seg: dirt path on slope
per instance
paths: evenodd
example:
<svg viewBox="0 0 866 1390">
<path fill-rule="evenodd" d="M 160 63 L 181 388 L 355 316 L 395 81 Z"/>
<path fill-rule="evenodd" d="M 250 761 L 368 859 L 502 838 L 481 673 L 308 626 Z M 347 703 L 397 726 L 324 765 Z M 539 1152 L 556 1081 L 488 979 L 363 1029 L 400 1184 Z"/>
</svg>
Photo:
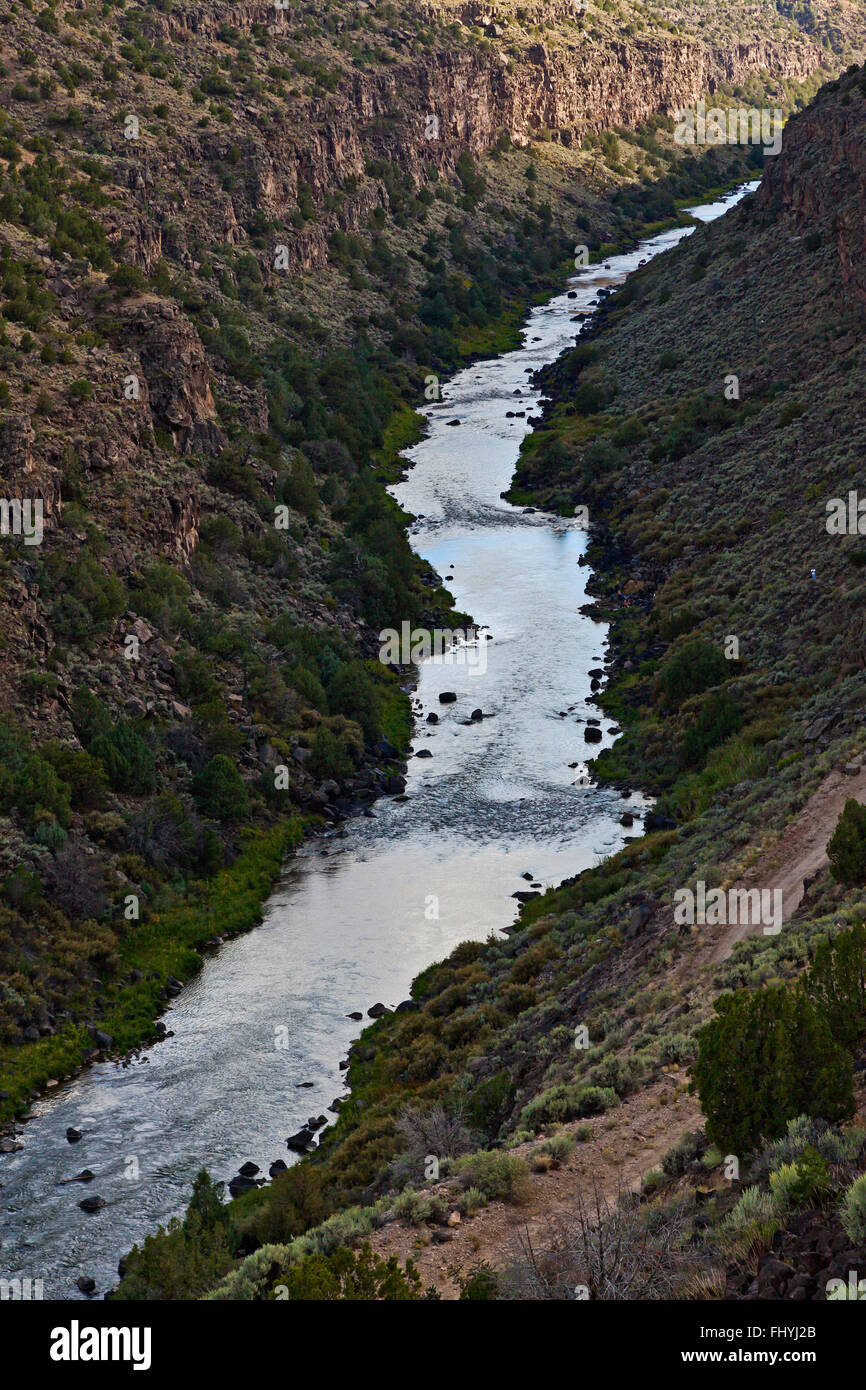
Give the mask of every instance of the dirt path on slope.
<svg viewBox="0 0 866 1390">
<path fill-rule="evenodd" d="M 783 920 L 788 921 L 802 902 L 804 881 L 827 864 L 827 845 L 846 801 L 850 796 L 866 805 L 866 769 L 862 768 L 856 775 L 847 775 L 841 771 L 831 772 L 812 796 L 795 821 L 790 824 L 778 842 L 769 848 L 734 887 L 781 889 Z M 743 923 L 730 926 L 716 942 L 709 957 L 710 962 L 715 964 L 728 959 L 737 941 L 764 930 L 760 924 Z"/>
<path fill-rule="evenodd" d="M 583 1126 L 592 1129 L 589 1139 L 578 1141 L 569 1157 L 559 1169 L 531 1175 L 532 1199 L 521 1207 L 497 1201 L 451 1228 L 410 1227 L 396 1220 L 371 1235 L 371 1243 L 377 1256 L 396 1255 L 402 1263 L 410 1257 L 418 1268 L 425 1286 L 434 1285 L 445 1300 L 459 1298 L 459 1281 L 483 1262 L 500 1271 L 518 1256 L 521 1236 L 543 1246 L 548 1223 L 560 1213 L 574 1212 L 579 1193 L 592 1202 L 596 1189 L 612 1204 L 620 1190 L 636 1190 L 644 1176 L 685 1130 L 699 1128 L 703 1121 L 697 1099 L 684 1093 L 685 1072 L 671 1068 L 661 1080 L 625 1101 L 609 1114 L 563 1125 L 561 1130 L 576 1131 Z M 543 1142 L 542 1137 L 508 1151 L 525 1159 Z M 424 1192 L 441 1194 L 448 1206 L 448 1182 L 424 1187 Z"/>
</svg>

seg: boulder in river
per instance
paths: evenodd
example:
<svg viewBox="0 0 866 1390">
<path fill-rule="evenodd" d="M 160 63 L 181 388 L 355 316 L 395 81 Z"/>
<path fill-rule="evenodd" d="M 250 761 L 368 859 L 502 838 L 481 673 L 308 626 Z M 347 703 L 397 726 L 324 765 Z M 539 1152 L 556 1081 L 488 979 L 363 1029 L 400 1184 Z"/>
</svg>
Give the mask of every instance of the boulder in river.
<svg viewBox="0 0 866 1390">
<path fill-rule="evenodd" d="M 429 724 L 435 724 L 439 722 L 439 716 L 434 712 L 430 712 L 426 717 L 426 722 Z"/>
<path fill-rule="evenodd" d="M 584 738 L 587 743 L 601 743 L 603 735 L 600 728 L 588 724 L 584 731 Z"/>
<path fill-rule="evenodd" d="M 367 1010 L 368 1018 L 377 1019 L 391 1011 L 381 1002 L 377 1002 Z"/>
<path fill-rule="evenodd" d="M 105 1200 L 96 1194 L 82 1199 L 78 1204 L 79 1208 L 88 1213 L 93 1213 L 100 1210 L 106 1206 Z"/>
<path fill-rule="evenodd" d="M 479 708 L 475 708 L 471 713 L 470 717 L 471 721 L 478 722 L 484 719 L 483 709 Z"/>
<path fill-rule="evenodd" d="M 438 696 L 440 704 L 447 704 L 456 702 L 457 698 L 456 692 L 448 691 L 442 691 Z"/>
<path fill-rule="evenodd" d="M 76 1143 L 83 1137 L 81 1131 L 71 1126 L 66 1129 L 66 1138 L 69 1143 Z"/>
<path fill-rule="evenodd" d="M 363 1018 L 363 1013 L 359 1011 L 353 1011 L 347 1014 L 347 1016 L 350 1020 L 355 1021 L 361 1021 Z"/>
<path fill-rule="evenodd" d="M 400 1013 L 419 1010 L 421 1006 L 419 1002 L 413 999 L 407 999 L 399 1003 L 394 1010 L 395 1013 Z"/>
<path fill-rule="evenodd" d="M 296 1152 L 301 1153 L 308 1153 L 314 1146 L 314 1135 L 312 1131 L 305 1127 L 300 1130 L 295 1134 L 286 1139 L 287 1147 Z"/>
<path fill-rule="evenodd" d="M 238 1170 L 241 1176 L 252 1178 L 253 1177 L 260 1172 L 259 1166 L 250 1161 L 246 1161 Z"/>
<path fill-rule="evenodd" d="M 90 1170 L 86 1168 L 72 1178 L 60 1180 L 59 1186 L 77 1182 L 88 1183 L 93 1180 L 95 1174 Z"/>
<path fill-rule="evenodd" d="M 276 1178 L 279 1174 L 288 1170 L 288 1166 L 283 1159 L 279 1159 L 270 1165 L 269 1172 L 270 1178 Z"/>
<path fill-rule="evenodd" d="M 96 1287 L 95 1280 L 90 1276 L 80 1275 L 76 1281 L 76 1287 L 84 1294 L 89 1296 L 95 1292 Z"/>
</svg>

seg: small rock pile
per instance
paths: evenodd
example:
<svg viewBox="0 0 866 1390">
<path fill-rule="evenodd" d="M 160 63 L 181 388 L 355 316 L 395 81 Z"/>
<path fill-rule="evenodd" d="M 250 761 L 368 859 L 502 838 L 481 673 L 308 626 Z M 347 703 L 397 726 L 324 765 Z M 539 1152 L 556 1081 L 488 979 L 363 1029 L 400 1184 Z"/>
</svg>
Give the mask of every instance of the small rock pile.
<svg viewBox="0 0 866 1390">
<path fill-rule="evenodd" d="M 725 1297 L 729 1299 L 810 1301 L 826 1300 L 828 1281 L 841 1278 L 848 1285 L 851 1272 L 855 1271 L 857 1281 L 866 1276 L 866 1247 L 852 1247 L 838 1217 L 814 1211 L 806 1211 L 791 1218 L 786 1228 L 776 1232 L 771 1249 L 760 1257 L 756 1278 L 736 1267 L 728 1272 Z"/>
</svg>

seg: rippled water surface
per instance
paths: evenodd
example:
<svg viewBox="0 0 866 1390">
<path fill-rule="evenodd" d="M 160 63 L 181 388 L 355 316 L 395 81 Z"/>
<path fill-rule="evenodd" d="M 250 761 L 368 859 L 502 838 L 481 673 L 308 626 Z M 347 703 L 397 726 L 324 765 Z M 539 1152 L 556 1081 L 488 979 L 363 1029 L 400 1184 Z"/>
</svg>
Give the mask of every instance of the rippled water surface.
<svg viewBox="0 0 866 1390">
<path fill-rule="evenodd" d="M 115 1282 L 118 1256 L 186 1206 L 191 1179 L 203 1162 L 215 1177 L 229 1179 L 246 1159 L 266 1170 L 274 1158 L 290 1159 L 284 1139 L 343 1092 L 338 1062 L 361 1027 L 345 1016 L 379 1000 L 392 1007 L 407 996 L 414 975 L 466 938 L 482 939 L 514 922 L 517 891 L 557 883 L 620 847 L 626 834 L 618 817 L 644 803 L 581 782 L 586 752 L 585 719 L 600 719 L 607 747 L 610 724 L 590 702 L 590 670 L 603 664 L 606 629 L 580 614 L 588 571 L 578 565 L 586 540 L 576 523 L 512 507 L 503 501 L 537 399 L 528 372 L 554 360 L 580 332 L 574 314 L 595 307 L 598 289 L 619 283 L 644 259 L 674 245 L 685 232 L 675 229 L 574 278 L 569 289 L 531 312 L 519 351 L 469 367 L 443 385 L 444 400 L 428 406 L 429 435 L 407 455 L 413 467 L 394 495 L 417 518 L 411 543 L 446 579 L 458 607 L 486 626 L 493 638 L 451 666 L 428 662 L 421 667 L 414 748 L 433 755 L 410 760 L 406 800 L 383 799 L 364 817 L 307 846 L 292 862 L 267 905 L 263 926 L 216 952 L 165 1016 L 174 1035 L 126 1067 L 104 1062 L 37 1104 L 21 1135 L 22 1151 L 0 1160 L 0 1277 L 43 1278 L 46 1298 L 74 1298 L 79 1274 L 93 1275 L 101 1294 Z M 76 1203 L 92 1193 L 105 1198 L 105 1209 L 87 1216 Z M 737 195 L 698 210 L 702 221 L 720 215 Z M 97 1175 L 89 1186 L 62 1183 L 86 1166 Z M 80 1143 L 65 1141 L 69 1125 L 85 1131 Z M 455 691 L 457 702 L 440 706 L 438 695 Z M 431 709 L 441 716 L 436 726 L 425 723 Z M 485 719 L 468 720 L 479 706 Z"/>
</svg>

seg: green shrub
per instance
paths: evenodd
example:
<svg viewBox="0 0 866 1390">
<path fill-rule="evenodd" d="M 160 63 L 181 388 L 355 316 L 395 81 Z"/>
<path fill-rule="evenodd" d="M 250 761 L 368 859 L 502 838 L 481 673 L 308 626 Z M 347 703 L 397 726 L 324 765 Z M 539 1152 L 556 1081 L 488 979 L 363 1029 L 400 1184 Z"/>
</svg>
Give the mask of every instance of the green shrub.
<svg viewBox="0 0 866 1390">
<path fill-rule="evenodd" d="M 729 1151 L 745 1154 L 763 1137 L 772 1138 L 783 1134 L 788 1120 L 803 1113 L 821 1117 L 831 1123 L 846 1118 L 854 1112 L 852 1057 L 835 1041 L 828 1021 L 813 1005 L 801 984 L 794 989 L 769 987 L 752 994 L 745 991 L 721 996 L 716 1003 L 717 1016 L 698 1033 L 699 1053 L 693 1069 L 693 1083 L 700 1096 L 708 1138 Z"/>
<path fill-rule="evenodd" d="M 317 778 L 340 780 L 351 775 L 354 768 L 354 762 L 345 739 L 326 728 L 321 726 L 315 730 L 311 742 L 310 770 Z"/>
<path fill-rule="evenodd" d="M 657 689 L 667 707 L 678 708 L 690 696 L 698 694 L 725 681 L 730 675 L 729 667 L 721 651 L 701 638 L 694 638 L 677 647 L 668 655 L 657 678 Z"/>
<path fill-rule="evenodd" d="M 192 779 L 192 793 L 200 810 L 205 814 L 223 822 L 230 822 L 241 818 L 246 814 L 248 803 L 247 791 L 234 762 L 224 754 L 218 754 Z"/>
<path fill-rule="evenodd" d="M 365 1243 L 357 1253 L 342 1246 L 330 1255 L 316 1254 L 308 1255 L 279 1277 L 274 1285 L 273 1298 L 291 1301 L 417 1301 L 423 1297 L 420 1275 L 410 1259 L 402 1268 L 394 1255 L 385 1259 L 374 1255 L 369 1244 Z"/>
<path fill-rule="evenodd" d="M 459 1194 L 454 1204 L 457 1210 L 464 1215 L 470 1215 L 487 1205 L 487 1198 L 480 1188 L 472 1186 Z"/>
<path fill-rule="evenodd" d="M 536 1097 L 525 1106 L 520 1117 L 520 1125 L 537 1130 L 547 1123 L 562 1122 L 571 1119 L 601 1114 L 618 1103 L 619 1097 L 613 1088 L 583 1085 L 579 1083 L 559 1083 Z"/>
<path fill-rule="evenodd" d="M 866 927 L 859 923 L 850 930 L 841 932 L 832 940 L 826 938 L 819 942 L 806 978 L 806 987 L 813 1002 L 827 1020 L 834 1038 L 847 1047 L 854 1049 L 866 1035 Z"/>
<path fill-rule="evenodd" d="M 192 1198 L 183 1221 L 175 1219 L 152 1235 L 147 1236 L 142 1247 L 135 1246 L 127 1257 L 125 1274 L 115 1298 L 137 1300 L 189 1300 L 199 1297 L 229 1270 L 233 1260 L 233 1244 L 228 1223 L 228 1209 L 222 1201 L 222 1185 L 213 1183 L 205 1170 L 201 1170 L 194 1181 Z"/>
<path fill-rule="evenodd" d="M 850 1241 L 858 1247 L 866 1244 L 866 1172 L 854 1180 L 844 1194 L 840 1209 L 840 1215 L 843 1227 Z"/>
<path fill-rule="evenodd" d="M 62 848 L 67 842 L 68 837 L 64 828 L 52 817 L 41 822 L 35 831 L 34 840 L 39 844 L 47 848 L 53 852 Z"/>
<path fill-rule="evenodd" d="M 841 1131 L 830 1126 L 823 1120 L 801 1115 L 789 1120 L 785 1136 L 765 1147 L 752 1163 L 750 1171 L 756 1179 L 766 1177 L 783 1163 L 797 1163 L 807 1148 L 812 1148 L 829 1165 L 849 1164 L 858 1159 L 866 1134 L 866 1130 L 855 1126 Z"/>
<path fill-rule="evenodd" d="M 51 558 L 44 568 L 47 592 L 52 596 L 51 621 L 60 636 L 86 648 L 90 645 L 94 636 L 107 630 L 126 605 L 125 591 L 116 576 L 107 573 L 92 554 L 86 553 L 71 561 L 59 556 Z"/>
<path fill-rule="evenodd" d="M 104 769 L 113 790 L 117 792 L 144 795 L 152 791 L 156 784 L 156 766 L 153 751 L 145 739 L 132 724 L 124 720 L 117 720 L 106 733 L 97 734 L 87 750 L 92 758 L 98 759 Z"/>
<path fill-rule="evenodd" d="M 431 1222 L 441 1223 L 447 1217 L 447 1210 L 439 1195 L 407 1188 L 395 1199 L 393 1209 L 396 1216 L 410 1225 L 416 1226 Z"/>
<path fill-rule="evenodd" d="M 493 1301 L 499 1298 L 499 1286 L 496 1274 L 490 1267 L 483 1263 L 467 1276 L 462 1277 L 459 1281 L 461 1301 Z"/>
<path fill-rule="evenodd" d="M 663 1035 L 657 1042 L 657 1053 L 659 1061 L 664 1064 L 681 1063 L 691 1063 L 695 1058 L 697 1051 L 697 1045 L 694 1037 L 681 1033 Z"/>
<path fill-rule="evenodd" d="M 647 1196 L 651 1196 L 663 1188 L 666 1184 L 666 1177 L 664 1173 L 654 1168 L 644 1175 L 641 1185 L 641 1191 Z"/>
<path fill-rule="evenodd" d="M 683 743 L 682 756 L 685 767 L 693 767 L 702 764 L 709 750 L 716 747 L 738 731 L 742 724 L 742 711 L 728 689 L 711 690 L 703 701 L 694 724 L 687 730 Z"/>
<path fill-rule="evenodd" d="M 756 1185 L 745 1188 L 735 1207 L 726 1217 L 722 1225 L 722 1232 L 729 1237 L 760 1236 L 768 1243 L 778 1225 L 778 1212 L 776 1202 L 772 1194 L 765 1192 Z"/>
<path fill-rule="evenodd" d="M 834 832 L 828 843 L 827 850 L 832 876 L 842 884 L 861 885 L 866 883 L 866 807 L 849 797 L 839 817 Z"/>
<path fill-rule="evenodd" d="M 558 1168 L 570 1156 L 575 1144 L 575 1137 L 569 1132 L 565 1131 L 548 1139 L 531 1151 L 530 1158 L 530 1165 L 534 1171 L 540 1172 Z"/>
<path fill-rule="evenodd" d="M 305 455 L 298 453 L 285 473 L 281 474 L 277 481 L 276 495 L 279 502 L 299 512 L 310 520 L 315 520 L 319 510 L 319 498 L 313 469 Z"/>
<path fill-rule="evenodd" d="M 28 830 L 34 831 L 44 816 L 53 817 L 63 828 L 68 824 L 70 812 L 70 791 L 49 760 L 34 749 L 29 735 L 8 715 L 0 718 L 0 814 L 7 815 L 15 811 Z"/>
<path fill-rule="evenodd" d="M 306 1162 L 299 1162 L 277 1176 L 262 1197 L 262 1204 L 235 1221 L 240 1240 L 248 1247 L 248 1238 L 252 1237 L 259 1244 L 286 1243 L 300 1236 L 309 1229 L 321 1225 L 331 1213 L 319 1167 Z"/>
<path fill-rule="evenodd" d="M 455 1160 L 453 1171 L 465 1190 L 474 1188 L 480 1190 L 489 1201 L 505 1201 L 520 1205 L 529 1200 L 532 1191 L 528 1166 L 523 1160 L 514 1155 L 498 1150 L 482 1150 Z"/>
<path fill-rule="evenodd" d="M 814 1146 L 807 1146 L 796 1163 L 784 1164 L 770 1174 L 770 1189 L 782 1207 L 796 1210 L 821 1204 L 830 1188 L 830 1174 L 826 1163 Z"/>
<path fill-rule="evenodd" d="M 779 415 L 779 425 L 782 427 L 786 426 L 802 416 L 805 412 L 806 406 L 798 399 L 794 399 L 784 405 Z"/>
<path fill-rule="evenodd" d="M 701 1135 L 697 1132 L 688 1132 L 682 1136 L 680 1140 L 665 1153 L 662 1159 L 662 1171 L 669 1176 L 682 1176 L 698 1158 L 701 1151 Z"/>
</svg>

